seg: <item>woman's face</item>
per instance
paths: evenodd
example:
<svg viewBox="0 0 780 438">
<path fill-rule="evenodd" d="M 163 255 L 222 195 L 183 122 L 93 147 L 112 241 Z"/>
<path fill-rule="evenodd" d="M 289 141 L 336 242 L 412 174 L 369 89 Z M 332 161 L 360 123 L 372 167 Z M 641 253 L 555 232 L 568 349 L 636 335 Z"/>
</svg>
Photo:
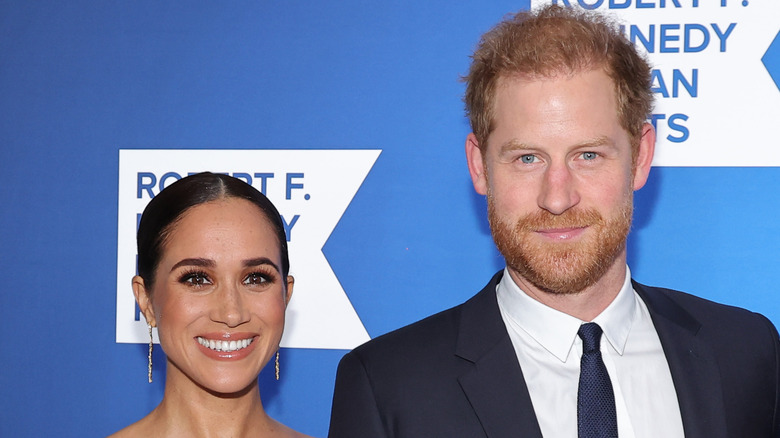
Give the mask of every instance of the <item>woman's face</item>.
<svg viewBox="0 0 780 438">
<path fill-rule="evenodd" d="M 152 292 L 143 289 L 143 281 L 137 276 L 133 282 L 137 300 L 148 321 L 157 326 L 161 345 L 168 358 L 167 379 L 185 376 L 204 388 L 219 393 L 235 393 L 253 384 L 262 368 L 277 351 L 283 330 L 286 305 L 292 292 L 292 277 L 282 278 L 280 247 L 271 225 L 258 207 L 241 198 L 229 198 L 201 204 L 188 210 L 174 225 L 164 245 L 162 256 L 158 265 Z"/>
</svg>

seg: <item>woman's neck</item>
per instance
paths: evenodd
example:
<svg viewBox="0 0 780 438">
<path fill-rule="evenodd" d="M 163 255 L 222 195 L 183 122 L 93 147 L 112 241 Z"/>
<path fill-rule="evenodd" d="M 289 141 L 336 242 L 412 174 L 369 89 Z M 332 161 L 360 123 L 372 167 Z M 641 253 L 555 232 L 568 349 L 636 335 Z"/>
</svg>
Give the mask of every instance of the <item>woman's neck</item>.
<svg viewBox="0 0 780 438">
<path fill-rule="evenodd" d="M 169 363 L 166 379 L 165 395 L 161 403 L 150 415 L 150 419 L 155 425 L 155 434 L 159 436 L 218 437 L 265 436 L 276 428 L 278 424 L 265 413 L 261 400 L 257 380 L 240 392 L 232 394 L 217 394 L 199 385 L 180 372 L 176 367 Z"/>
</svg>

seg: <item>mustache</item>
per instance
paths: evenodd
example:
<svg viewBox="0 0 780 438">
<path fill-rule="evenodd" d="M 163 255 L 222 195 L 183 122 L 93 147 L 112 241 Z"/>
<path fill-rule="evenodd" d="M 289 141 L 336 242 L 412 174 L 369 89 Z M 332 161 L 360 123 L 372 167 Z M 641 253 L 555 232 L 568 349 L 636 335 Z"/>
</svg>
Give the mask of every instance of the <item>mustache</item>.
<svg viewBox="0 0 780 438">
<path fill-rule="evenodd" d="M 526 215 L 520 218 L 515 225 L 515 231 L 535 231 L 547 229 L 570 228 L 579 228 L 596 225 L 603 225 L 605 221 L 602 215 L 594 209 L 569 209 L 562 213 L 557 215 L 544 210 L 540 210 Z"/>
</svg>

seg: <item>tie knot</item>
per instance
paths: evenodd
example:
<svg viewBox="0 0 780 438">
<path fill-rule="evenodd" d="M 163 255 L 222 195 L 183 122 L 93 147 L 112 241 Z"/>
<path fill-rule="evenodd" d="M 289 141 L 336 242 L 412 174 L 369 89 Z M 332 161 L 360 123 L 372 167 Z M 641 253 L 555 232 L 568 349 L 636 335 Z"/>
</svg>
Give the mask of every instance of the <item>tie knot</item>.
<svg viewBox="0 0 780 438">
<path fill-rule="evenodd" d="M 600 348 L 600 340 L 603 332 L 601 328 L 598 324 L 592 322 L 590 323 L 582 324 L 577 332 L 583 343 L 583 352 L 589 352 L 598 351 Z"/>
</svg>

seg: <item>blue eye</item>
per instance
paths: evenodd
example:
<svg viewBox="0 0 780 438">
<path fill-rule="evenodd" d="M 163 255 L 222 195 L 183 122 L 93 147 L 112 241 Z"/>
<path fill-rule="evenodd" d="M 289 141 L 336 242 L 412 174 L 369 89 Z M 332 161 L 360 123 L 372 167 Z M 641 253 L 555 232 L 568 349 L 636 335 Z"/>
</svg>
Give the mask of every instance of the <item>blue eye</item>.
<svg viewBox="0 0 780 438">
<path fill-rule="evenodd" d="M 583 153 L 582 154 L 582 158 L 586 160 L 592 160 L 596 158 L 597 158 L 598 154 L 594 152 L 585 152 Z"/>
<path fill-rule="evenodd" d="M 537 159 L 537 157 L 531 154 L 525 154 L 527 155 L 522 155 L 520 158 L 521 162 L 525 164 L 529 164 L 534 163 Z"/>
</svg>

